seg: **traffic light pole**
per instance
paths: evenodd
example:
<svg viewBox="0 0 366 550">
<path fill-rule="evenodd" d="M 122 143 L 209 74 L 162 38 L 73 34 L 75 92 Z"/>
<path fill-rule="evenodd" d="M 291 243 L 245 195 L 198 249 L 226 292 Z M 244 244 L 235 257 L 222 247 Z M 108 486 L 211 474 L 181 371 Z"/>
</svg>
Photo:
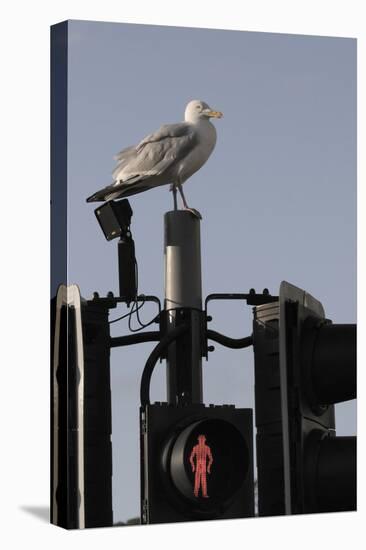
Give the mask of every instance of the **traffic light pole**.
<svg viewBox="0 0 366 550">
<path fill-rule="evenodd" d="M 187 211 L 175 210 L 166 213 L 164 219 L 165 291 L 164 313 L 165 317 L 165 329 L 167 334 L 183 324 L 189 324 L 189 330 L 179 339 L 170 344 L 167 353 L 167 400 L 170 405 L 201 403 L 203 399 L 202 386 L 202 347 L 203 343 L 202 326 L 202 293 L 201 270 L 200 220 Z"/>
</svg>

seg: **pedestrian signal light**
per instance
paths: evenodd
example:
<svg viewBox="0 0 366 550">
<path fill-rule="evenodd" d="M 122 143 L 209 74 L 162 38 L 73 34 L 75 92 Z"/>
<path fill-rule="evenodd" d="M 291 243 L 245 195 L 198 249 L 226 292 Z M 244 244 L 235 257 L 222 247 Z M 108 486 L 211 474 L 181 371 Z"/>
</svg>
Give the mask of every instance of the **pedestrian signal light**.
<svg viewBox="0 0 366 550">
<path fill-rule="evenodd" d="M 211 468 L 213 461 L 211 449 L 206 443 L 206 436 L 202 434 L 198 436 L 198 443 L 193 448 L 189 458 L 193 473 L 195 473 L 194 482 L 194 495 L 197 499 L 201 488 L 201 494 L 203 498 L 209 498 L 207 491 L 207 477 L 211 472 Z"/>
<path fill-rule="evenodd" d="M 254 515 L 253 447 L 252 409 L 237 409 L 233 406 L 221 406 L 187 405 L 178 407 L 165 404 L 155 404 L 144 407 L 141 411 L 142 426 L 141 443 L 143 460 L 142 475 L 143 510 L 142 515 L 144 523 L 152 523 L 221 518 L 248 517 Z"/>
</svg>

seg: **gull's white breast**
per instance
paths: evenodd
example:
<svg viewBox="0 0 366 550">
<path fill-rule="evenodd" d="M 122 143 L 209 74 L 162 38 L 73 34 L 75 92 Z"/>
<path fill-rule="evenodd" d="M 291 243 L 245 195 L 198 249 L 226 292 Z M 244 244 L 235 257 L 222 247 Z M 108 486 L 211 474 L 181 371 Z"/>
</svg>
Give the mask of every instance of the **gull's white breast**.
<svg viewBox="0 0 366 550">
<path fill-rule="evenodd" d="M 197 144 L 182 161 L 177 164 L 177 174 L 181 181 L 184 182 L 203 166 L 210 156 L 216 144 L 216 130 L 214 125 L 208 120 L 204 120 L 194 124 L 196 133 L 197 131 Z"/>
</svg>

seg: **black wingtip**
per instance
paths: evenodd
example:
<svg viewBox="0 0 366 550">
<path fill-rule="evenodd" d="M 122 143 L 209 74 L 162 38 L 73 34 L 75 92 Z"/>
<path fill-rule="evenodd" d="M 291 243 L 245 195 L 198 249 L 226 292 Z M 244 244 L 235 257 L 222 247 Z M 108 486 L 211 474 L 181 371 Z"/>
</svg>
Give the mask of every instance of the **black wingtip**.
<svg viewBox="0 0 366 550">
<path fill-rule="evenodd" d="M 106 201 L 106 198 L 109 194 L 113 188 L 113 184 L 99 190 L 92 195 L 86 199 L 86 202 L 102 202 Z"/>
<path fill-rule="evenodd" d="M 86 202 L 90 203 L 91 202 L 101 202 L 105 200 L 104 198 L 104 194 L 102 197 L 100 193 L 96 193 L 86 199 Z"/>
</svg>

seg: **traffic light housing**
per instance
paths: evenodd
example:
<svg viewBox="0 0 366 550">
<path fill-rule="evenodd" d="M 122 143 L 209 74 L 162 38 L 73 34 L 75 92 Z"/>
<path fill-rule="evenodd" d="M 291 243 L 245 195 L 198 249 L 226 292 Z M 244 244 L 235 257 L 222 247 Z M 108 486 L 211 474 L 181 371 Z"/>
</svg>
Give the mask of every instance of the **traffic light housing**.
<svg viewBox="0 0 366 550">
<path fill-rule="evenodd" d="M 110 379 L 110 338 L 108 318 L 110 304 L 96 300 L 83 301 L 76 285 L 60 285 L 56 296 L 51 303 L 51 519 L 52 523 L 68 529 L 90 527 L 109 526 L 113 524 L 112 493 L 111 402 Z"/>
<path fill-rule="evenodd" d="M 141 459 L 141 513 L 142 523 L 159 523 L 226 518 L 238 518 L 254 516 L 253 446 L 252 409 L 237 409 L 233 406 L 206 406 L 202 404 L 194 404 L 178 406 L 163 403 L 147 404 L 140 409 Z"/>
<path fill-rule="evenodd" d="M 356 398 L 356 325 L 336 325 L 326 318 L 322 304 L 306 292 L 284 281 L 280 289 L 279 347 L 283 449 L 285 510 L 287 514 L 356 510 L 356 437 L 336 437 L 334 404 Z"/>
<path fill-rule="evenodd" d="M 279 301 L 258 305 L 254 308 L 253 329 L 253 340 L 255 387 L 256 456 L 257 462 L 258 502 L 258 516 L 264 516 L 281 515 L 285 513 L 284 474 L 283 447 L 283 431 L 281 405 L 280 363 L 279 352 Z"/>
</svg>

